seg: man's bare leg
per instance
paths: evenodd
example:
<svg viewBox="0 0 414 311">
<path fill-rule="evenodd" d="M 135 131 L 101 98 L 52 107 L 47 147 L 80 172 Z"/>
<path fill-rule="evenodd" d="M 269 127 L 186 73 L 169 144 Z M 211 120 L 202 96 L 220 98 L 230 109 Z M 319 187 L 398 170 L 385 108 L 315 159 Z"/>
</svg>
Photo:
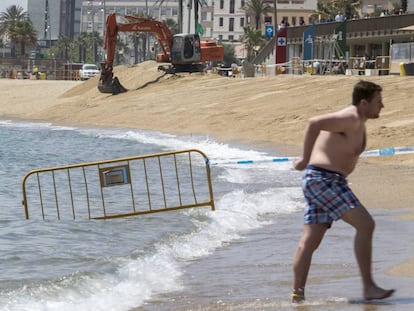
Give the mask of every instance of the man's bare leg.
<svg viewBox="0 0 414 311">
<path fill-rule="evenodd" d="M 303 228 L 303 233 L 294 256 L 293 265 L 294 276 L 293 281 L 293 285 L 292 302 L 296 303 L 301 302 L 305 300 L 305 295 L 304 291 L 307 278 L 311 263 L 313 253 L 318 247 L 327 229 L 328 228 L 326 224 L 313 224 L 309 225 L 305 224 Z"/>
<path fill-rule="evenodd" d="M 356 229 L 356 233 L 354 245 L 355 254 L 362 278 L 363 286 L 363 292 L 364 298 L 368 300 L 377 299 L 383 299 L 392 295 L 395 290 L 386 290 L 377 286 L 374 281 L 372 275 L 372 241 L 375 224 L 374 220 L 365 207 L 360 206 L 350 210 L 342 216 L 343 220 L 351 225 Z"/>
</svg>

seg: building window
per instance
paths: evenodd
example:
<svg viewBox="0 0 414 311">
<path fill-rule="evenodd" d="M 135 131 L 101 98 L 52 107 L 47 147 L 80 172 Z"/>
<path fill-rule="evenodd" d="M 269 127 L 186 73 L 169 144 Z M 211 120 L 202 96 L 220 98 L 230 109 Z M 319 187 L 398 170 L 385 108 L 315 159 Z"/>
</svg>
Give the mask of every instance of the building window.
<svg viewBox="0 0 414 311">
<path fill-rule="evenodd" d="M 223 17 L 220 17 L 219 20 L 219 25 L 221 28 L 224 24 L 224 20 Z"/>
<path fill-rule="evenodd" d="M 220 0 L 220 9 L 224 9 L 224 0 Z"/>
<path fill-rule="evenodd" d="M 232 32 L 234 31 L 234 18 L 230 18 L 229 21 L 229 31 Z"/>
<path fill-rule="evenodd" d="M 245 22 L 245 18 L 243 17 L 241 18 L 240 19 L 240 27 L 244 27 Z"/>
<path fill-rule="evenodd" d="M 233 35 L 229 35 L 228 38 L 229 41 L 234 41 L 234 36 Z"/>
<path fill-rule="evenodd" d="M 297 21 L 296 16 L 292 16 L 291 18 L 292 22 L 292 25 L 295 26 L 296 26 Z"/>
<path fill-rule="evenodd" d="M 221 42 L 223 39 L 223 35 L 220 34 L 218 37 L 219 41 Z"/>
<path fill-rule="evenodd" d="M 234 14 L 235 12 L 235 0 L 230 0 L 230 8 L 229 12 L 230 14 Z"/>
<path fill-rule="evenodd" d="M 245 1 L 243 0 L 241 0 L 241 7 L 243 8 L 245 5 Z"/>
<path fill-rule="evenodd" d="M 161 16 L 166 16 L 168 13 L 168 8 L 162 7 L 161 10 Z"/>
</svg>

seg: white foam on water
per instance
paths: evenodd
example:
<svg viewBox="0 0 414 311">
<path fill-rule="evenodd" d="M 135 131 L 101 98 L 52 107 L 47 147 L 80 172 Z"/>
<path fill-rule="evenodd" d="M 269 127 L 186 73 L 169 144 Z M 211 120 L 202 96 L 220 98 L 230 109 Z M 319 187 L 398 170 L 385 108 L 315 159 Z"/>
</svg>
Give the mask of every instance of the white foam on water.
<svg viewBox="0 0 414 311">
<path fill-rule="evenodd" d="M 154 252 L 137 258 L 126 257 L 113 259 L 116 269 L 110 272 L 98 274 L 90 273 L 79 273 L 46 283 L 23 287 L 14 291 L 0 293 L 0 310 L 125 310 L 142 305 L 145 301 L 157 294 L 182 290 L 180 278 L 187 263 L 210 254 L 216 249 L 233 240 L 241 238 L 245 232 L 269 224 L 269 220 L 264 220 L 261 215 L 272 213 L 276 215 L 294 212 L 301 208 L 297 201 L 299 194 L 297 189 L 288 188 L 284 189 L 271 189 L 258 193 L 247 193 L 241 190 L 235 190 L 225 195 L 217 201 L 217 211 L 202 209 L 189 210 L 184 212 L 191 217 L 197 229 L 190 233 L 179 236 L 172 236 L 156 245 Z"/>
<path fill-rule="evenodd" d="M 129 310 L 143 305 L 149 299 L 159 294 L 183 290 L 180 278 L 189 262 L 205 257 L 230 242 L 241 238 L 249 231 L 269 224 L 271 217 L 262 217 L 269 214 L 274 215 L 296 212 L 302 208 L 300 187 L 287 187 L 277 188 L 270 185 L 261 190 L 249 192 L 240 188 L 230 190 L 216 199 L 216 212 L 205 209 L 194 209 L 182 211 L 193 222 L 195 230 L 181 235 L 168 235 L 165 239 L 160 241 L 149 252 L 136 256 L 132 255 L 107 259 L 112 262 L 113 270 L 102 272 L 79 272 L 49 281 L 27 283 L 17 288 L 0 292 L 0 310 L 29 310 L 33 311 L 56 310 L 62 311 L 69 310 Z M 49 124 L 19 123 L 19 126 L 31 128 L 40 127 L 56 130 L 75 130 L 84 135 L 90 135 L 100 138 L 126 139 L 144 144 L 153 144 L 169 150 L 174 149 L 199 149 L 215 160 L 229 160 L 243 158 L 265 159 L 272 158 L 263 152 L 252 150 L 245 150 L 216 142 L 208 138 L 192 137 L 178 137 L 174 135 L 153 132 L 89 129 L 75 129 L 64 127 L 55 127 Z M 220 172 L 219 178 L 234 185 L 248 184 L 263 175 L 254 172 L 258 169 L 268 171 L 275 168 L 271 166 L 251 167 L 227 167 Z M 17 123 L 2 121 L 1 126 L 13 126 Z"/>
</svg>

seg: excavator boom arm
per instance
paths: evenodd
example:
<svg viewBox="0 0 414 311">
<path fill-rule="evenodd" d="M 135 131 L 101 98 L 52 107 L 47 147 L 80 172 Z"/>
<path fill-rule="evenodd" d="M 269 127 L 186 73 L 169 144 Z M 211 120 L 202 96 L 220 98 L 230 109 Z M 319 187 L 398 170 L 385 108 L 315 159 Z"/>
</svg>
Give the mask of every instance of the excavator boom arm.
<svg viewBox="0 0 414 311">
<path fill-rule="evenodd" d="M 163 52 L 162 60 L 166 62 L 171 61 L 170 53 L 173 36 L 167 26 L 160 22 L 152 19 L 130 16 L 124 16 L 130 23 L 117 23 L 116 17 L 116 13 L 112 13 L 107 16 L 104 43 L 104 48 L 106 52 L 106 56 L 105 63 L 102 64 L 101 75 L 98 88 L 102 93 L 107 93 L 113 90 L 113 64 L 116 50 L 117 36 L 119 32 L 147 32 L 154 33 L 157 37 L 160 46 Z M 124 89 L 117 80 L 117 88 L 124 92 Z"/>
<path fill-rule="evenodd" d="M 106 23 L 105 42 L 104 47 L 106 51 L 106 64 L 112 67 L 115 53 L 117 37 L 118 32 L 149 32 L 155 34 L 166 59 L 170 59 L 170 52 L 173 36 L 167 26 L 161 22 L 151 19 L 132 16 L 125 16 L 125 18 L 132 22 L 128 23 L 117 23 L 116 19 L 116 15 L 113 13 L 108 15 Z"/>
</svg>

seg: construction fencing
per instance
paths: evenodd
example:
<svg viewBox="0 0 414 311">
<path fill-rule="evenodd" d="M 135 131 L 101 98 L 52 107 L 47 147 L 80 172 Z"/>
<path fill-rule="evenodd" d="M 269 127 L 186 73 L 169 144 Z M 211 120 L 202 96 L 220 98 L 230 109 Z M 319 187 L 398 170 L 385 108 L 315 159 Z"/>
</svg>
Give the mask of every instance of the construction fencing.
<svg viewBox="0 0 414 311">
<path fill-rule="evenodd" d="M 388 75 L 391 70 L 391 58 L 388 56 L 378 56 L 373 60 L 366 60 L 365 57 L 350 57 L 348 60 L 344 59 L 322 59 L 302 60 L 298 57 L 292 57 L 290 61 L 288 62 L 277 64 L 269 64 L 255 65 L 255 72 L 253 76 L 260 77 L 270 77 L 282 74 L 290 74 L 331 75 L 337 74 L 356 75 L 367 75 L 371 76 L 376 75 Z"/>
<path fill-rule="evenodd" d="M 187 150 L 124 158 L 32 170 L 25 175 L 22 182 L 23 203 L 26 220 L 30 218 L 32 214 L 43 219 L 108 219 L 189 208 L 207 206 L 214 210 L 214 200 L 208 159 L 205 154 L 197 149 Z"/>
</svg>

